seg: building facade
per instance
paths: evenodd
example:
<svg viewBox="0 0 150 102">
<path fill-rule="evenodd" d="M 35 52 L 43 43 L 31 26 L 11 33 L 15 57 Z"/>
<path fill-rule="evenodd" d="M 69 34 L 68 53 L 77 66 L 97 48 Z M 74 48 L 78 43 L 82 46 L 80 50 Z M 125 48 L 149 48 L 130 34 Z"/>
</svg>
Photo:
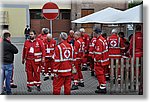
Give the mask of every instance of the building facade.
<svg viewBox="0 0 150 102">
<path fill-rule="evenodd" d="M 108 32 L 112 29 L 113 26 L 109 25 L 103 25 L 103 28 L 101 24 L 75 24 L 71 23 L 71 21 L 85 16 L 103 9 L 109 7 L 117 8 L 118 9 L 123 10 L 127 9 L 127 6 L 128 4 L 126 0 L 109 0 L 109 3 L 108 0 L 65 0 L 59 1 L 61 0 L 51 0 L 53 2 L 57 4 L 60 10 L 60 13 L 56 20 L 53 20 L 53 35 L 54 37 L 58 37 L 58 34 L 63 31 L 67 33 L 70 29 L 77 30 L 81 27 L 83 27 L 85 28 L 87 33 L 90 34 L 92 33 L 92 30 L 94 26 L 100 27 Z M 50 0 L 39 0 L 38 2 L 32 2 L 27 0 L 27 2 L 23 4 L 24 3 L 20 2 L 17 4 L 11 4 L 11 2 L 4 2 L 4 3 L 1 10 L 1 14 L 3 18 L 3 21 L 0 23 L 3 29 L 9 29 L 12 34 L 13 37 L 24 37 L 24 30 L 26 26 L 26 25 L 30 25 L 31 29 L 36 31 L 38 35 L 40 32 L 41 34 L 41 30 L 43 27 L 47 27 L 50 28 L 50 21 L 45 19 L 42 14 L 41 10 L 43 5 Z M 121 30 L 125 29 L 123 28 L 125 27 L 120 27 Z M 5 17 L 6 20 L 4 20 Z"/>
</svg>

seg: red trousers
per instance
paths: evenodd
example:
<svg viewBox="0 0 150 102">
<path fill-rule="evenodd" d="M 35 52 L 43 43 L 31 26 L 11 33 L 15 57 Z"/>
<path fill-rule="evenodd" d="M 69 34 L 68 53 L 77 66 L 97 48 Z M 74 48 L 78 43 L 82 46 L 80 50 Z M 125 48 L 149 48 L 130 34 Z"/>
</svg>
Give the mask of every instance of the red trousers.
<svg viewBox="0 0 150 102">
<path fill-rule="evenodd" d="M 40 76 L 41 67 L 40 66 L 40 62 L 39 64 L 35 64 L 34 60 L 26 60 L 26 67 L 27 81 L 27 86 L 34 86 L 35 85 L 36 86 L 40 86 L 41 85 Z"/>
<path fill-rule="evenodd" d="M 87 64 L 88 58 L 88 54 L 84 54 L 84 57 L 82 59 L 82 64 Z"/>
<path fill-rule="evenodd" d="M 45 74 L 49 74 L 52 73 L 54 60 L 52 59 L 47 59 L 46 57 L 45 64 L 45 72 L 44 70 Z"/>
<path fill-rule="evenodd" d="M 73 75 L 74 82 L 78 83 L 76 82 L 81 79 L 82 80 L 83 80 L 83 76 L 81 70 L 81 63 L 82 63 L 80 59 L 77 59 L 75 63 L 75 65 L 77 72 L 78 73 L 74 74 Z"/>
<path fill-rule="evenodd" d="M 60 95 L 61 88 L 64 84 L 64 94 L 66 95 L 70 95 L 71 91 L 71 76 L 59 76 L 59 75 L 56 77 L 54 77 L 53 82 L 53 94 L 56 95 Z"/>
<path fill-rule="evenodd" d="M 104 69 L 105 76 L 106 75 L 110 75 L 110 70 L 109 66 L 105 66 Z"/>
<path fill-rule="evenodd" d="M 90 55 L 88 59 L 90 63 L 91 72 L 92 71 L 94 71 L 94 60 Z"/>
<path fill-rule="evenodd" d="M 104 70 L 104 66 L 101 66 L 99 63 L 98 66 L 95 62 L 94 67 L 94 68 L 97 78 L 97 79 L 99 83 L 99 85 L 104 84 L 106 84 L 106 80 Z"/>
</svg>

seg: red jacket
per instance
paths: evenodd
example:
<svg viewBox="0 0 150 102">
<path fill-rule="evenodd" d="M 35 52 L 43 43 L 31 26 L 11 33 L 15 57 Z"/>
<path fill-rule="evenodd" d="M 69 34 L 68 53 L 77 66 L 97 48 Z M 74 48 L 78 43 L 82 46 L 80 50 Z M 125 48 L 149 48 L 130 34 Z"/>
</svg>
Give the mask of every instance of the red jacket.
<svg viewBox="0 0 150 102">
<path fill-rule="evenodd" d="M 45 57 L 49 57 L 47 58 L 52 57 L 53 57 L 54 53 L 54 49 L 56 45 L 56 41 L 52 39 L 49 41 L 46 39 L 43 41 L 44 43 L 46 55 Z"/>
<path fill-rule="evenodd" d="M 37 39 L 41 40 L 45 40 L 47 38 L 47 34 L 39 34 L 37 37 Z"/>
<path fill-rule="evenodd" d="M 122 55 L 126 52 L 125 43 L 127 40 L 126 38 L 120 38 L 121 42 L 121 53 Z"/>
<path fill-rule="evenodd" d="M 82 36 L 82 38 L 85 44 L 85 51 L 88 51 L 89 49 L 89 47 L 90 39 L 88 34 L 84 34 L 84 36 Z"/>
<path fill-rule="evenodd" d="M 68 45 L 67 41 L 64 41 L 62 42 L 58 45 L 55 47 L 54 58 L 54 62 L 55 60 L 54 65 L 53 72 L 56 73 L 61 76 L 69 76 L 71 75 L 72 67 L 73 54 L 74 52 L 73 53 L 73 48 L 69 43 Z"/>
<path fill-rule="evenodd" d="M 32 42 L 31 40 L 26 40 L 24 44 L 23 52 L 22 57 L 23 61 L 24 59 L 27 60 L 34 60 L 36 64 L 37 63 L 38 64 L 43 60 L 41 59 L 45 57 L 45 47 L 44 47 L 42 42 L 40 40 L 36 39 Z"/>
<path fill-rule="evenodd" d="M 83 57 L 85 44 L 84 43 L 83 39 L 81 37 L 75 41 L 74 48 L 74 59 L 81 59 Z"/>
<path fill-rule="evenodd" d="M 93 59 L 94 55 L 95 46 L 97 38 L 95 37 L 93 37 L 89 46 L 89 57 L 90 55 Z"/>
<path fill-rule="evenodd" d="M 70 44 L 73 39 L 74 41 L 74 37 L 72 37 L 69 35 L 67 39 L 67 42 Z"/>
<path fill-rule="evenodd" d="M 107 42 L 108 40 L 109 53 L 109 57 L 112 58 L 121 58 L 121 47 L 122 49 L 121 44 L 122 43 L 124 42 L 120 39 L 121 38 L 116 35 L 118 34 L 112 34 L 109 38 L 108 36 Z"/>
<path fill-rule="evenodd" d="M 105 38 L 104 38 L 100 35 L 96 41 L 95 48 L 94 61 L 96 64 L 104 66 L 109 65 L 110 61 L 109 63 L 109 55 L 108 48 L 108 44 Z"/>
<path fill-rule="evenodd" d="M 135 57 L 142 57 L 143 55 L 143 34 L 140 32 L 136 32 L 135 35 Z M 129 52 L 130 50 L 130 55 L 134 54 L 133 53 L 133 38 L 132 36 L 130 43 Z"/>
</svg>

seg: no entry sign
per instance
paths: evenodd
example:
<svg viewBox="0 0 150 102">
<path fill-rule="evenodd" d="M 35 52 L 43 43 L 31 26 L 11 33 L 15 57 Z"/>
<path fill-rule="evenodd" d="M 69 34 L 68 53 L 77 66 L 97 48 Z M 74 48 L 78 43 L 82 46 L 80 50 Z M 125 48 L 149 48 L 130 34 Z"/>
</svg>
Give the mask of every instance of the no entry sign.
<svg viewBox="0 0 150 102">
<path fill-rule="evenodd" d="M 59 14 L 59 10 L 58 6 L 54 3 L 53 2 L 49 2 L 45 4 L 44 5 L 42 9 L 42 13 L 45 18 L 49 20 L 53 20 L 56 19 Z"/>
</svg>

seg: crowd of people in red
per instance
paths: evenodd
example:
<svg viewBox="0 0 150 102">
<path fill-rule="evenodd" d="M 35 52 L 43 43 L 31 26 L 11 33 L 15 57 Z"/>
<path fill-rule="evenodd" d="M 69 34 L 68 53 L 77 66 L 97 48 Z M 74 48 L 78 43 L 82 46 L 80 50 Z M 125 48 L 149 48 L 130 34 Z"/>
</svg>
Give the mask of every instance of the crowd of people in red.
<svg viewBox="0 0 150 102">
<path fill-rule="evenodd" d="M 27 85 L 28 90 L 30 93 L 33 89 L 32 86 L 36 85 L 39 92 L 41 90 L 40 85 L 41 87 L 40 73 L 42 72 L 45 77 L 44 81 L 48 80 L 51 77 L 53 80 L 53 94 L 57 95 L 60 94 L 61 88 L 64 84 L 64 94 L 69 95 L 71 94 L 71 90 L 78 90 L 79 86 L 83 88 L 85 84 L 84 82 L 84 78 L 82 74 L 82 70 L 87 70 L 87 67 L 89 64 L 91 72 L 91 76 L 96 76 L 99 84 L 96 89 L 94 93 L 106 93 L 106 80 L 109 80 L 110 69 L 109 64 L 110 66 L 110 59 L 112 58 L 117 59 L 131 57 L 133 56 L 133 37 L 129 40 L 125 38 L 123 31 L 118 33 L 117 29 L 112 29 L 110 37 L 107 34 L 99 29 L 100 28 L 95 28 L 91 37 L 86 33 L 84 27 L 77 31 L 70 30 L 69 34 L 66 33 L 61 31 L 57 45 L 56 42 L 52 37 L 52 33 L 51 35 L 48 28 L 43 28 L 41 33 L 36 38 L 36 33 L 30 30 L 29 39 L 25 41 L 23 50 L 22 59 L 22 64 L 26 63 Z M 137 25 L 135 35 L 135 57 L 143 57 L 143 37 L 141 25 Z M 74 83 L 71 85 L 71 81 Z"/>
</svg>

